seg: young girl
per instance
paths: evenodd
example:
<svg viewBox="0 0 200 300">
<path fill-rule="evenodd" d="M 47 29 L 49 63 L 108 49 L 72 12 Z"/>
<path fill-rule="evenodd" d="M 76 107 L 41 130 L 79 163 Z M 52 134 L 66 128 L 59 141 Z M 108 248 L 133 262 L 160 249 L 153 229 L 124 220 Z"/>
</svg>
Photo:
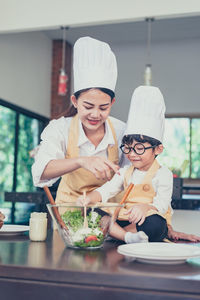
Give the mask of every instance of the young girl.
<svg viewBox="0 0 200 300">
<path fill-rule="evenodd" d="M 163 150 L 162 142 L 163 138 L 165 117 L 165 106 L 163 97 L 159 89 L 155 87 L 141 86 L 134 91 L 131 103 L 126 131 L 122 141 L 121 149 L 133 166 L 120 169 L 120 175 L 116 174 L 111 181 L 91 193 L 88 194 L 85 201 L 80 197 L 78 202 L 83 203 L 94 203 L 100 201 L 105 202 L 110 198 L 114 196 L 122 190 L 126 190 L 129 184 L 133 182 L 134 186 L 126 201 L 125 207 L 120 210 L 117 222 L 111 229 L 110 235 L 127 243 L 142 242 L 156 242 L 161 241 L 168 236 L 168 231 L 167 222 L 169 224 L 172 212 L 171 205 L 171 200 L 173 184 L 173 177 L 171 172 L 166 166 L 160 166 L 156 159 L 157 155 L 161 154 Z"/>
<path fill-rule="evenodd" d="M 60 176 L 62 177 L 57 193 L 56 202 L 59 203 L 76 201 L 77 197 L 85 191 L 89 192 L 99 187 L 113 176 L 119 169 L 118 165 L 121 158 L 121 153 L 119 153 L 119 144 L 123 135 L 125 124 L 119 120 L 109 117 L 111 108 L 115 101 L 115 96 L 114 92 L 117 78 L 117 66 L 115 57 L 108 44 L 88 37 L 82 37 L 74 44 L 74 61 L 73 65 L 74 75 L 74 93 L 71 97 L 72 107 L 70 117 L 63 117 L 57 120 L 52 120 L 42 133 L 41 138 L 42 140 L 38 152 L 35 157 L 35 162 L 32 168 L 33 180 L 35 185 L 41 187 L 46 185 L 50 186 L 57 181 Z"/>
</svg>

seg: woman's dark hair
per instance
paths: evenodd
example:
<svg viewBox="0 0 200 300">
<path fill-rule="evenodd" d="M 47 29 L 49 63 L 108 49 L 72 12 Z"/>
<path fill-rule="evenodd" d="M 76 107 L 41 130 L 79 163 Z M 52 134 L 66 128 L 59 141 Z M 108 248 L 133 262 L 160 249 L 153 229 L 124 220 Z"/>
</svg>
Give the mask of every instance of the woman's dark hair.
<svg viewBox="0 0 200 300">
<path fill-rule="evenodd" d="M 122 144 L 131 145 L 135 141 L 139 143 L 143 143 L 147 142 L 152 146 L 157 146 L 161 144 L 162 144 L 159 140 L 152 138 L 148 136 L 137 134 L 133 134 L 131 135 L 124 135 L 122 140 Z"/>
<path fill-rule="evenodd" d="M 78 99 L 82 93 L 86 92 L 92 89 L 97 89 L 110 96 L 111 100 L 111 103 L 114 97 L 115 97 L 115 93 L 111 90 L 106 88 L 93 87 L 95 88 L 89 88 L 80 90 L 74 93 L 75 98 L 78 100 Z M 71 104 L 69 108 L 57 117 L 58 118 L 63 117 L 61 116 L 67 117 L 71 117 L 76 115 L 77 113 L 77 109 Z"/>
<path fill-rule="evenodd" d="M 76 96 L 77 101 L 78 99 L 83 92 L 86 92 L 92 89 L 97 89 L 110 96 L 111 98 L 111 103 L 114 97 L 115 97 L 115 93 L 111 90 L 106 88 L 95 87 L 93 88 L 89 88 L 80 90 L 74 93 L 75 98 Z"/>
</svg>

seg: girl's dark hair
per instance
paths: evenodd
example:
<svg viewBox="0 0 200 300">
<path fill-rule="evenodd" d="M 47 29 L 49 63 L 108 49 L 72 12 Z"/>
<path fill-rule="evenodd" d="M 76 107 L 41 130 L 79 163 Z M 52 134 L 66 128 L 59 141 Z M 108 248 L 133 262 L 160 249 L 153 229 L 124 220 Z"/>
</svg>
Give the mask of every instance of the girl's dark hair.
<svg viewBox="0 0 200 300">
<path fill-rule="evenodd" d="M 115 97 L 115 93 L 111 90 L 106 88 L 95 87 L 93 88 L 89 88 L 80 90 L 74 93 L 75 98 L 78 100 L 78 99 L 83 92 L 86 92 L 92 89 L 97 89 L 110 96 L 111 100 L 111 103 L 114 97 Z M 63 117 L 61 116 L 67 117 L 71 117 L 76 115 L 77 113 L 77 109 L 71 104 L 69 108 L 57 117 L 58 118 Z"/>
<path fill-rule="evenodd" d="M 157 146 L 161 144 L 162 144 L 159 140 L 152 138 L 148 136 L 137 134 L 133 134 L 131 135 L 124 135 L 122 140 L 122 144 L 131 145 L 135 141 L 139 143 L 143 143 L 147 142 L 152 146 Z"/>
</svg>

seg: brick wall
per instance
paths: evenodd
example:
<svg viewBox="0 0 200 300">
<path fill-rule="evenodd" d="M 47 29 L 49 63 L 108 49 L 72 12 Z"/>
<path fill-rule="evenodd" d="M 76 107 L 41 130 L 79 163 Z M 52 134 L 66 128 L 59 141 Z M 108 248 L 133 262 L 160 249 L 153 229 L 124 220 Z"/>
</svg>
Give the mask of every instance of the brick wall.
<svg viewBox="0 0 200 300">
<path fill-rule="evenodd" d="M 52 69 L 51 90 L 51 119 L 56 118 L 62 114 L 69 106 L 70 102 L 71 91 L 70 88 L 71 84 L 71 80 L 72 50 L 72 46 L 68 43 L 66 41 L 66 48 L 65 46 L 66 51 L 65 62 L 65 70 L 68 76 L 68 80 L 67 84 L 68 88 L 67 94 L 64 96 L 59 96 L 58 93 L 58 83 L 60 71 L 62 64 L 62 40 L 54 40 L 53 42 L 52 63 Z"/>
</svg>

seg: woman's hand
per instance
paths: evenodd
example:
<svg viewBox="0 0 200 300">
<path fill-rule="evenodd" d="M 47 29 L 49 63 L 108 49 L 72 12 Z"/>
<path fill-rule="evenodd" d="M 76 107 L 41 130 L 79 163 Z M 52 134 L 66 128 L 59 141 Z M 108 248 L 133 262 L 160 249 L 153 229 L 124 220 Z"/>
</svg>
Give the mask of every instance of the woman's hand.
<svg viewBox="0 0 200 300">
<path fill-rule="evenodd" d="M 178 232 L 173 230 L 172 226 L 168 225 L 168 237 L 169 239 L 178 241 L 179 240 L 185 240 L 193 242 L 200 242 L 200 236 L 192 235 L 194 234 L 189 234 L 182 232 Z"/>
<path fill-rule="evenodd" d="M 117 173 L 118 173 L 119 167 L 119 166 L 113 163 L 109 160 L 105 158 L 97 156 L 93 156 L 89 157 L 79 157 L 78 159 L 80 166 L 81 167 L 86 169 L 93 173 L 97 179 L 104 180 L 110 180 L 112 177 L 112 172 Z"/>
<path fill-rule="evenodd" d="M 149 205 L 147 204 L 136 204 L 128 210 L 125 214 L 129 214 L 129 222 L 132 223 L 138 223 L 139 226 L 143 224 L 145 220 L 146 216 L 146 212 L 147 213 L 149 209 Z"/>
</svg>

